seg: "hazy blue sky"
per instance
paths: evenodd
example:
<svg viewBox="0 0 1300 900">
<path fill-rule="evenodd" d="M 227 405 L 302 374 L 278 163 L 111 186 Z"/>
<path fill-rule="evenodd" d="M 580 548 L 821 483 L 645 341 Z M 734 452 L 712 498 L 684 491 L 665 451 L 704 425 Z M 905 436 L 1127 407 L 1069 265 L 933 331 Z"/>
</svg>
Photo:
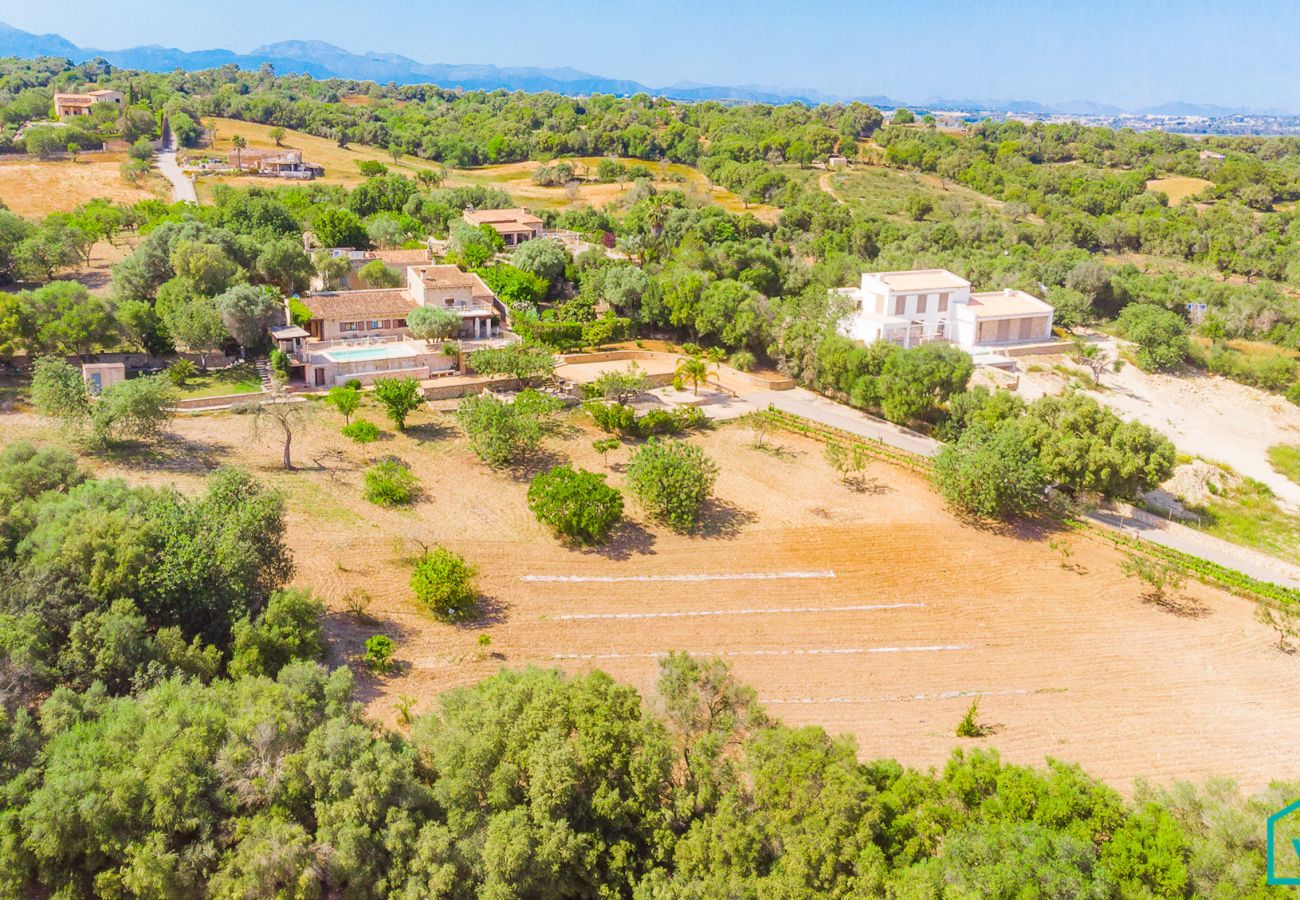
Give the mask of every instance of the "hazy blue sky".
<svg viewBox="0 0 1300 900">
<path fill-rule="evenodd" d="M 0 0 L 0 20 L 28 31 L 58 33 L 80 45 L 107 48 L 153 43 L 189 49 L 220 47 L 246 52 L 263 43 L 294 38 L 325 40 L 351 50 L 401 53 L 423 62 L 474 62 L 514 65 L 561 66 L 663 86 L 682 81 L 812 88 L 836 94 L 884 94 L 903 99 L 952 98 L 1030 99 L 1051 102 L 1086 99 L 1132 107 L 1177 100 L 1300 110 L 1300 3 L 1295 0 L 960 0 L 774 2 L 770 0 L 637 0 L 445 3 L 440 0 L 81 0 Z"/>
</svg>

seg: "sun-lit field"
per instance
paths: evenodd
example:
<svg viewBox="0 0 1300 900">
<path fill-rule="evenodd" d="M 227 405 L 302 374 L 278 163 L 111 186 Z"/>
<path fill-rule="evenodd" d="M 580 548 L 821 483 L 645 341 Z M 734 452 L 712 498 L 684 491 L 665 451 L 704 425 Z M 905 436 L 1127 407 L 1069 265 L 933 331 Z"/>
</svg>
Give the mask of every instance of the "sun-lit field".
<svg viewBox="0 0 1300 900">
<path fill-rule="evenodd" d="M 531 161 L 500 165 L 448 170 L 447 185 L 483 185 L 504 190 L 518 203 L 532 207 L 560 209 L 588 206 L 599 208 L 617 200 L 631 190 L 631 184 L 603 184 L 585 180 L 572 191 L 565 187 L 545 187 L 534 184 L 530 175 L 542 163 Z M 411 177 L 421 169 L 440 168 L 436 163 L 407 155 L 396 161 L 382 149 L 355 144 L 340 149 L 336 141 L 289 130 L 281 145 L 303 151 L 305 160 L 323 166 L 326 173 L 317 182 L 354 186 L 364 181 L 356 163 L 366 160 L 379 161 L 397 173 Z M 732 192 L 716 186 L 710 189 L 707 179 L 697 170 L 680 164 L 623 159 L 624 165 L 644 165 L 652 171 L 654 183 L 658 189 L 679 190 L 700 203 L 715 203 L 732 212 L 749 212 L 768 221 L 774 221 L 780 210 L 766 205 L 748 205 Z M 233 149 L 232 137 L 243 136 L 249 148 L 275 148 L 270 126 L 223 118 L 205 119 L 206 126 L 217 128 L 213 151 L 223 155 Z M 292 182 L 248 176 L 228 177 L 204 176 L 197 181 L 200 200 L 208 199 L 215 184 L 277 186 Z M 593 177 L 600 158 L 569 159 L 582 177 Z"/>
<path fill-rule="evenodd" d="M 842 202 L 868 212 L 899 217 L 907 217 L 906 203 L 909 197 L 919 195 L 930 199 L 937 208 L 952 203 L 955 209 L 985 208 L 1000 209 L 1004 206 L 1002 202 L 950 181 L 945 181 L 934 175 L 879 166 L 859 164 L 850 169 L 822 173 L 819 182 L 820 187 Z"/>
<path fill-rule="evenodd" d="M 121 166 L 126 154 L 99 152 L 81 155 L 75 162 L 69 159 L 44 161 L 27 159 L 0 162 L 0 198 L 11 211 L 26 217 L 39 217 L 52 212 L 70 210 L 91 199 L 102 198 L 127 204 L 162 196 L 162 192 L 150 189 L 156 185 L 162 185 L 161 179 L 147 179 L 138 187 L 127 182 L 121 175 Z"/>
<path fill-rule="evenodd" d="M 756 450 L 750 428 L 737 423 L 694 438 L 721 465 L 716 498 L 701 534 L 682 537 L 651 523 L 629 502 L 630 519 L 607 548 L 568 550 L 540 526 L 526 507 L 530 473 L 562 461 L 609 474 L 610 483 L 622 486 L 628 447 L 610 453 L 608 469 L 590 445 L 596 433 L 578 416 L 527 472 L 492 472 L 472 455 L 447 412 L 421 412 L 406 436 L 390 435 L 368 447 L 353 446 L 338 434 L 339 416 L 320 408 L 312 425 L 293 440 L 298 472 L 282 472 L 274 443 L 253 441 L 246 418 L 220 413 L 176 420 L 177 440 L 154 451 L 95 464 L 100 474 L 197 490 L 202 476 L 223 463 L 241 464 L 286 493 L 297 583 L 318 592 L 328 603 L 333 663 L 352 660 L 373 633 L 393 636 L 403 669 L 387 679 L 358 674 L 370 713 L 390 723 L 402 695 L 424 711 L 446 688 L 478 681 L 504 665 L 601 669 L 644 690 L 652 685 L 661 653 L 673 649 L 723 656 L 775 714 L 791 724 L 815 723 L 855 735 L 862 757 L 892 756 L 912 765 L 940 765 L 957 744 L 953 729 L 974 696 L 995 732 L 979 742 L 1018 762 L 1071 759 L 1125 791 L 1139 775 L 1160 781 L 1222 773 L 1253 789 L 1296 772 L 1291 739 L 1300 722 L 1289 686 L 1294 660 L 1277 652 L 1247 602 L 1192 583 L 1177 611 L 1144 603 L 1109 544 L 1075 534 L 1067 569 L 1044 534 L 981 530 L 949 514 L 923 478 L 875 462 L 856 490 L 840 482 L 815 442 L 779 432 Z M 478 565 L 488 618 L 472 628 L 439 624 L 415 605 L 408 585 L 411 555 L 439 542 Z M 361 476 L 367 464 L 391 455 L 413 467 L 424 493 L 407 511 L 381 510 L 362 499 Z M 26 414 L 3 415 L 3 440 L 50 435 L 44 423 Z M 369 404 L 361 414 L 382 424 L 381 412 Z"/>
<path fill-rule="evenodd" d="M 1170 204 L 1176 204 L 1186 198 L 1197 195 L 1207 187 L 1212 186 L 1212 182 L 1205 179 L 1182 176 L 1172 176 L 1146 181 L 1147 191 L 1166 193 Z"/>
<path fill-rule="evenodd" d="M 431 162 L 408 156 L 396 161 L 385 151 L 378 148 L 355 144 L 340 149 L 336 141 L 290 130 L 283 141 L 282 147 L 303 150 L 304 160 L 322 166 L 326 174 L 316 182 L 352 186 L 365 181 L 356 163 L 366 160 L 380 161 L 396 172 L 412 177 L 418 170 L 435 167 Z M 217 130 L 212 150 L 221 156 L 234 149 L 232 139 L 237 135 L 244 137 L 249 148 L 273 149 L 277 146 L 270 134 L 271 126 L 224 118 L 204 119 L 205 126 Z M 270 186 L 292 184 L 283 180 L 248 176 L 236 177 L 203 176 L 196 181 L 201 202 L 211 195 L 211 186 L 219 183 Z"/>
<path fill-rule="evenodd" d="M 525 205 L 558 209 L 580 206 L 602 207 L 625 197 L 632 187 L 631 182 L 603 184 L 582 179 L 573 190 L 564 186 L 548 187 L 534 184 L 530 175 L 543 164 L 535 161 L 452 170 L 449 184 L 480 184 L 500 188 Z M 692 201 L 719 205 L 733 213 L 749 213 L 767 221 L 774 221 L 779 214 L 778 208 L 760 204 L 746 204 L 741 198 L 725 188 L 712 186 L 700 171 L 681 164 L 624 158 L 618 161 L 629 167 L 643 166 L 652 172 L 652 182 L 658 190 L 680 190 Z M 563 160 L 573 165 L 580 179 L 593 178 L 601 157 L 584 157 Z"/>
</svg>

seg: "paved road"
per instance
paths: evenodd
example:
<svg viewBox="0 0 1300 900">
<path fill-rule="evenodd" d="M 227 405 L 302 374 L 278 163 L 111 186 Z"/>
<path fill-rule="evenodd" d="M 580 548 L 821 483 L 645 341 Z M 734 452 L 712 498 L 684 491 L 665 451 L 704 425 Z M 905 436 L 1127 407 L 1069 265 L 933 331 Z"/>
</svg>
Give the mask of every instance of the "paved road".
<svg viewBox="0 0 1300 900">
<path fill-rule="evenodd" d="M 159 170 L 172 184 L 173 202 L 189 202 L 197 205 L 198 200 L 193 181 L 190 177 L 184 174 L 177 163 L 174 137 L 165 148 L 156 155 L 156 162 Z"/>
<path fill-rule="evenodd" d="M 1256 579 L 1295 589 L 1300 590 L 1300 579 L 1285 574 L 1267 562 L 1254 559 L 1250 551 L 1215 537 L 1187 532 L 1183 527 L 1158 525 L 1119 513 L 1098 512 L 1088 516 L 1092 521 L 1110 529 L 1230 568 Z M 1286 565 L 1278 561 L 1278 568 Z"/>
<path fill-rule="evenodd" d="M 1292 567 L 1215 537 L 1194 532 L 1183 526 L 1149 522 L 1118 513 L 1099 512 L 1089 517 L 1095 523 L 1142 540 L 1146 540 L 1241 572 L 1253 578 L 1300 590 L 1300 579 L 1285 572 Z M 759 410 L 771 406 L 853 434 L 882 441 L 894 447 L 924 456 L 933 456 L 941 446 L 938 441 L 880 420 L 802 388 L 786 391 L 764 391 L 745 395 L 742 399 Z"/>
<path fill-rule="evenodd" d="M 779 410 L 801 416 L 850 433 L 877 440 L 906 451 L 928 457 L 936 454 L 940 446 L 938 441 L 881 420 L 802 388 L 783 391 L 762 391 L 745 395 L 743 399 L 759 409 L 765 409 L 770 405 Z"/>
</svg>

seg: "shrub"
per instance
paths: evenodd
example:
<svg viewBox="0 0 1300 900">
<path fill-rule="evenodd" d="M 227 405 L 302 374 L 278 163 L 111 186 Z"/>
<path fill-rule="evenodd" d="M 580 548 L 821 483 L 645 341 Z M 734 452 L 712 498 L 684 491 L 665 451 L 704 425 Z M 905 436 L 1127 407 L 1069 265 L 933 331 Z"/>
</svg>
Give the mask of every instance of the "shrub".
<svg viewBox="0 0 1300 900">
<path fill-rule="evenodd" d="M 199 374 L 196 365 L 190 360 L 182 358 L 174 361 L 166 370 L 167 377 L 174 386 L 182 387 L 192 378 Z"/>
<path fill-rule="evenodd" d="M 367 639 L 365 643 L 365 649 L 364 662 L 371 671 L 381 674 L 388 674 L 392 668 L 392 660 L 395 650 L 395 644 L 391 638 L 381 634 L 377 634 Z"/>
<path fill-rule="evenodd" d="M 463 400 L 456 415 L 475 453 L 491 466 L 502 466 L 516 463 L 537 449 L 543 439 L 552 429 L 552 417 L 563 405 L 557 398 L 531 390 L 525 390 L 518 393 L 510 402 L 485 393 Z"/>
<path fill-rule="evenodd" d="M 441 546 L 421 555 L 413 567 L 411 586 L 417 600 L 441 620 L 454 622 L 471 620 L 479 614 L 478 593 L 476 585 L 477 568 L 467 563 L 460 555 Z"/>
<path fill-rule="evenodd" d="M 755 356 L 751 351 L 741 349 L 735 352 L 731 355 L 728 362 L 731 367 L 742 372 L 748 372 L 755 368 L 757 361 Z"/>
<path fill-rule="evenodd" d="M 418 481 L 408 466 L 397 460 L 382 460 L 364 473 L 364 491 L 366 499 L 377 505 L 390 507 L 410 504 L 418 493 Z"/>
<path fill-rule="evenodd" d="M 710 496 L 717 474 L 717 467 L 699 447 L 681 442 L 661 442 L 653 440 L 632 455 L 628 467 L 628 488 L 652 517 L 678 531 L 687 532 L 696 526 L 703 506 Z"/>
<path fill-rule="evenodd" d="M 606 484 L 605 476 L 591 472 L 560 466 L 538 475 L 533 479 L 528 492 L 529 507 L 541 522 L 550 526 L 559 536 L 581 543 L 603 543 L 623 516 L 623 498 L 619 491 Z"/>
<path fill-rule="evenodd" d="M 341 433 L 358 444 L 367 444 L 377 440 L 380 432 L 377 426 L 365 419 L 359 419 L 341 428 Z"/>
<path fill-rule="evenodd" d="M 287 354 L 277 348 L 272 348 L 269 353 L 269 360 L 270 366 L 277 376 L 282 380 L 288 380 L 290 373 L 290 360 Z"/>
<path fill-rule="evenodd" d="M 289 589 L 272 594 L 264 611 L 254 622 L 246 617 L 235 623 L 233 630 L 233 647 L 229 670 L 232 677 L 251 676 L 274 676 L 287 664 L 296 660 L 318 659 L 324 652 L 321 621 L 325 606 L 307 590 Z"/>
<path fill-rule="evenodd" d="M 361 391 L 363 386 L 362 382 L 358 379 L 352 378 L 345 381 L 344 386 L 354 390 Z"/>
<path fill-rule="evenodd" d="M 982 737 L 987 733 L 987 729 L 980 721 L 978 715 L 978 697 L 971 703 L 956 729 L 957 737 L 974 738 Z"/>
<path fill-rule="evenodd" d="M 634 431 L 637 417 L 635 411 L 631 407 L 618 403 L 590 402 L 584 405 L 584 409 L 589 413 L 597 426 L 607 433 L 615 433 L 630 434 Z"/>
<path fill-rule="evenodd" d="M 1181 315 L 1152 304 L 1136 303 L 1125 307 L 1116 320 L 1125 337 L 1137 344 L 1136 360 L 1139 367 L 1147 371 L 1161 371 L 1173 368 L 1180 364 L 1188 354 L 1189 346 L 1186 334 L 1186 325 Z"/>
<path fill-rule="evenodd" d="M 1045 479 L 1038 458 L 1017 427 L 1008 423 L 993 429 L 978 425 L 968 428 L 955 444 L 945 444 L 933 462 L 933 477 L 938 490 L 947 502 L 977 516 L 995 519 L 1006 519 L 1034 510 L 1041 502 Z"/>
</svg>

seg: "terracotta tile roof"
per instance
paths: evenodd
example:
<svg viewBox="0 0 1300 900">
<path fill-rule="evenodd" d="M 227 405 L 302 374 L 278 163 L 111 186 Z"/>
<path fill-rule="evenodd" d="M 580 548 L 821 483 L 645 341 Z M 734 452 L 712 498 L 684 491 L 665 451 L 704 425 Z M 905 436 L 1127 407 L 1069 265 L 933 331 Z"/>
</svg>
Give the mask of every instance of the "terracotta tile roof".
<svg viewBox="0 0 1300 900">
<path fill-rule="evenodd" d="M 430 265 L 420 267 L 415 270 L 426 287 L 435 289 L 471 287 L 471 297 L 489 299 L 495 295 L 477 273 L 465 272 L 455 265 Z"/>
<path fill-rule="evenodd" d="M 541 219 L 522 208 L 513 208 L 509 209 L 467 210 L 464 214 L 465 219 L 475 224 L 488 224 L 499 230 L 507 230 L 530 231 L 542 225 Z"/>
<path fill-rule="evenodd" d="M 415 249 L 376 250 L 367 252 L 367 259 L 378 259 L 389 265 L 418 265 L 431 263 L 431 253 L 427 248 Z"/>
<path fill-rule="evenodd" d="M 402 289 L 384 289 L 311 293 L 302 299 L 315 318 L 332 321 L 346 321 L 382 317 L 406 316 L 418 304 Z"/>
</svg>

